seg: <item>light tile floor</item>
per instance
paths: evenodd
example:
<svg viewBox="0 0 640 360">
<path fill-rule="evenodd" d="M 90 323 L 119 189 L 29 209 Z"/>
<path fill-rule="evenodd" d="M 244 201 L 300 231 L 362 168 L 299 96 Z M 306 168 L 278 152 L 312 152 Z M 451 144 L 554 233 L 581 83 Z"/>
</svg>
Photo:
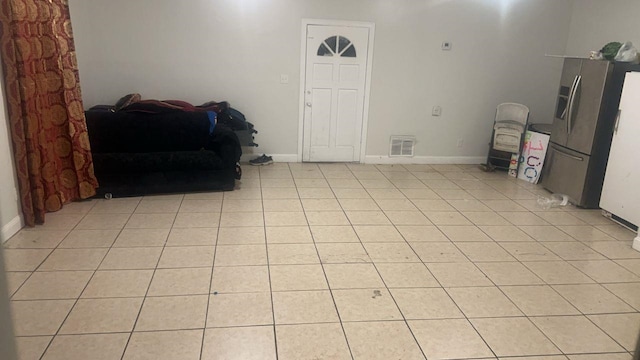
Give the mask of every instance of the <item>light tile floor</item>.
<svg viewBox="0 0 640 360">
<path fill-rule="evenodd" d="M 544 211 L 536 203 L 537 195 L 549 195 L 542 188 L 508 178 L 505 173 L 482 173 L 474 166 L 434 165 L 278 164 L 258 168 L 246 166 L 237 190 L 225 193 L 198 193 L 86 201 L 68 205 L 60 212 L 48 214 L 45 225 L 19 232 L 4 245 L 20 359 L 126 359 L 180 360 L 213 359 L 468 359 L 629 360 L 640 325 L 640 254 L 629 247 L 634 234 L 601 216 L 600 212 L 569 207 Z"/>
</svg>

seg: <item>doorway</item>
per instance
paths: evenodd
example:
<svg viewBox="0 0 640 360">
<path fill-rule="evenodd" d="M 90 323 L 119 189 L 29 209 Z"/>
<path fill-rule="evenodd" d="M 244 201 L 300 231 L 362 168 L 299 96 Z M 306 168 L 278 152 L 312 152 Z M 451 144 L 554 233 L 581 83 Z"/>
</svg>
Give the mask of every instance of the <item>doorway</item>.
<svg viewBox="0 0 640 360">
<path fill-rule="evenodd" d="M 308 20 L 303 23 L 301 81 L 301 147 L 301 160 L 307 162 L 359 162 L 364 159 L 364 151 L 366 147 L 366 127 L 367 123 L 374 25 L 370 23 L 357 23 Z"/>
</svg>

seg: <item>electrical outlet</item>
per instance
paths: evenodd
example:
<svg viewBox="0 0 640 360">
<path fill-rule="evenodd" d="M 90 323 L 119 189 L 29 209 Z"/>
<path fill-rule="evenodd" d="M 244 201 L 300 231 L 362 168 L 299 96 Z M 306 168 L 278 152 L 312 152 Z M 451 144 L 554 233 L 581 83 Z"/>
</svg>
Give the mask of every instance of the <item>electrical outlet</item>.
<svg viewBox="0 0 640 360">
<path fill-rule="evenodd" d="M 451 50 L 452 48 L 452 43 L 448 41 L 444 41 L 442 44 L 442 50 L 447 51 Z"/>
<path fill-rule="evenodd" d="M 281 74 L 280 77 L 280 83 L 283 84 L 288 84 L 289 82 L 289 78 L 287 74 Z"/>
<path fill-rule="evenodd" d="M 458 139 L 457 142 L 457 146 L 458 148 L 462 148 L 464 144 L 464 140 L 462 139 Z"/>
<path fill-rule="evenodd" d="M 434 106 L 432 110 L 432 116 L 441 116 L 442 112 L 442 107 L 440 106 Z"/>
</svg>

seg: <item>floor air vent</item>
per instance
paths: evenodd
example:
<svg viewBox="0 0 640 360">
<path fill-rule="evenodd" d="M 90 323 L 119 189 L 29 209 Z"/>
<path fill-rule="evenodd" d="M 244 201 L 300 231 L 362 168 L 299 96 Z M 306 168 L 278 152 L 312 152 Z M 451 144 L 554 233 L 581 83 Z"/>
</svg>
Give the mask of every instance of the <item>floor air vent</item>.
<svg viewBox="0 0 640 360">
<path fill-rule="evenodd" d="M 414 155 L 415 137 L 409 136 L 392 136 L 390 139 L 390 148 L 389 157 L 413 157 Z"/>
</svg>

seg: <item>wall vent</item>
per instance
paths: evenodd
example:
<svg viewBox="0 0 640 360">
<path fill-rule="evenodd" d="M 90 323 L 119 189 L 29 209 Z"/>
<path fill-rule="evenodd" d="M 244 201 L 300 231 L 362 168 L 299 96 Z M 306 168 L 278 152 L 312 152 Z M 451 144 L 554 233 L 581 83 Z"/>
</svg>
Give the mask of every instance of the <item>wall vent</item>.
<svg viewBox="0 0 640 360">
<path fill-rule="evenodd" d="M 390 144 L 389 157 L 413 157 L 414 155 L 415 137 L 411 136 L 391 136 L 390 140 Z"/>
</svg>

